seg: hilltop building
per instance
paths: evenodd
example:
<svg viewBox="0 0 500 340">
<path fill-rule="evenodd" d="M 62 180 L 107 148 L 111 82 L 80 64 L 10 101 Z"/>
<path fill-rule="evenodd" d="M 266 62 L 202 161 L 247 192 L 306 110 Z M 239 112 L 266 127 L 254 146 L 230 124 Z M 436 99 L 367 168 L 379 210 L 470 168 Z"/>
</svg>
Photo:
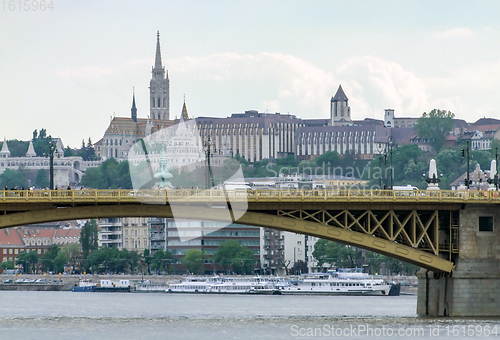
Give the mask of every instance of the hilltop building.
<svg viewBox="0 0 500 340">
<path fill-rule="evenodd" d="M 54 186 L 61 188 L 79 183 L 86 169 L 92 167 L 96 167 L 100 165 L 102 161 L 84 161 L 82 157 L 78 156 L 64 157 L 63 145 L 60 138 L 53 138 L 56 143 L 56 148 L 54 152 Z M 8 142 L 4 140 L 0 153 L 0 175 L 7 169 L 18 170 L 20 166 L 27 170 L 37 171 L 43 169 L 50 171 L 50 160 L 49 156 L 37 156 L 34 149 L 32 141 L 30 141 L 28 149 L 24 157 L 12 157 L 8 148 Z"/>
</svg>

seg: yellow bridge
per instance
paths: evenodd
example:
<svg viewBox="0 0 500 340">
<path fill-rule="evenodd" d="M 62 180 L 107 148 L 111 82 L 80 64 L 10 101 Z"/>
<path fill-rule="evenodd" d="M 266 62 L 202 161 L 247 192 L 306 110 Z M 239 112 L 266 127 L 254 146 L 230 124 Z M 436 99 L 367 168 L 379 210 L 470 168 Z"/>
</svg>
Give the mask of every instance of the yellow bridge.
<svg viewBox="0 0 500 340">
<path fill-rule="evenodd" d="M 500 197 L 496 191 L 469 192 L 465 191 L 444 191 L 342 190 L 151 190 L 86 190 L 50 190 L 0 191 L 0 228 L 63 220 L 115 217 L 156 217 L 173 218 L 175 209 L 175 218 L 220 221 L 226 221 L 228 210 L 233 214 L 236 207 L 242 211 L 239 217 L 231 222 L 276 229 L 315 236 L 351 245 L 404 260 L 434 271 L 451 272 L 458 254 L 459 210 L 468 204 L 483 205 L 500 205 Z"/>
</svg>

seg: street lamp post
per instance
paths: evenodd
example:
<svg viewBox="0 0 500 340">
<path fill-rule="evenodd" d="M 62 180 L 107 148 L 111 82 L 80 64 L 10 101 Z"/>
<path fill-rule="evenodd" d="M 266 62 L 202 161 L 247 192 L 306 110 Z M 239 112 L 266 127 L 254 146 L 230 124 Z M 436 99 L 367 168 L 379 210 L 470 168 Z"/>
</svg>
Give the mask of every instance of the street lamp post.
<svg viewBox="0 0 500 340">
<path fill-rule="evenodd" d="M 394 175 L 393 170 L 393 156 L 394 148 L 399 147 L 395 144 L 393 136 L 389 136 L 386 143 L 379 143 L 377 147 L 380 155 L 380 168 L 382 168 L 381 164 L 382 162 L 382 157 L 384 161 L 383 182 L 383 189 L 388 189 L 386 188 L 393 189 L 393 179 Z M 389 155 L 390 171 L 390 178 L 388 182 L 387 175 L 387 159 Z M 382 189 L 382 176 L 380 179 L 380 186 Z M 389 181 L 389 186 L 388 184 Z"/>
<path fill-rule="evenodd" d="M 462 157 L 467 159 L 467 168 L 466 179 L 466 183 L 467 190 L 469 190 L 470 184 L 470 144 L 469 146 L 470 141 L 467 141 L 467 145 L 466 148 L 462 149 Z"/>
<path fill-rule="evenodd" d="M 377 147 L 379 152 L 380 157 L 379 160 L 380 169 L 382 169 L 382 160 L 384 160 L 384 170 L 379 182 L 380 184 L 380 188 L 382 189 L 386 189 L 386 176 L 385 176 L 387 161 L 387 144 L 385 143 L 378 143 Z M 382 184 L 382 179 L 383 181 L 383 187 Z"/>
<path fill-rule="evenodd" d="M 392 191 L 393 187 L 393 179 L 394 175 L 393 164 L 393 154 L 394 148 L 398 149 L 398 148 L 397 144 L 394 143 L 394 139 L 393 136 L 389 136 L 388 139 L 388 149 L 390 157 L 390 188 Z"/>
<path fill-rule="evenodd" d="M 214 183 L 213 175 L 210 162 L 211 154 L 211 148 L 212 144 L 210 138 L 210 136 L 208 136 L 206 141 L 204 143 L 206 160 L 207 162 L 208 171 L 206 179 L 206 189 L 210 189 L 210 188 L 215 186 Z"/>
<path fill-rule="evenodd" d="M 49 148 L 48 152 L 49 158 L 49 163 L 50 167 L 49 174 L 49 186 L 50 190 L 54 190 L 54 153 L 57 147 L 57 144 L 49 134 L 49 139 L 50 139 L 48 147 Z"/>
</svg>

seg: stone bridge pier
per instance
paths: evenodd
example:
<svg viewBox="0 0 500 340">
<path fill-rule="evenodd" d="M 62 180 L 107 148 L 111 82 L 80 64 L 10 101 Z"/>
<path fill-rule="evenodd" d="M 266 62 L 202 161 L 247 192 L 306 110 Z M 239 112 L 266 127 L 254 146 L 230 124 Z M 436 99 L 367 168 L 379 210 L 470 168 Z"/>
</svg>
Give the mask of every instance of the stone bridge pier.
<svg viewBox="0 0 500 340">
<path fill-rule="evenodd" d="M 456 265 L 451 274 L 437 273 L 423 269 L 418 272 L 418 290 L 417 311 L 418 315 L 441 316 L 460 316 L 473 317 L 500 316 L 500 209 L 497 205 L 485 206 L 466 205 L 459 213 L 459 234 L 458 253 L 455 261 Z"/>
</svg>

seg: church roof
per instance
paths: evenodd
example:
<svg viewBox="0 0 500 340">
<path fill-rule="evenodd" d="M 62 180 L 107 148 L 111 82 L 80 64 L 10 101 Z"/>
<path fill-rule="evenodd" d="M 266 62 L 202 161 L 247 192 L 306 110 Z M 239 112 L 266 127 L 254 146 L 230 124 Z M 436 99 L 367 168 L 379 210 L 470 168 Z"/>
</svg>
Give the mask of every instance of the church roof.
<svg viewBox="0 0 500 340">
<path fill-rule="evenodd" d="M 331 102 L 342 101 L 348 101 L 348 99 L 343 90 L 340 84 L 337 92 L 333 98 L 332 96 Z"/>
<path fill-rule="evenodd" d="M 36 152 L 35 152 L 33 144 L 31 140 L 30 141 L 29 145 L 26 155 L 26 157 L 36 157 Z"/>
<path fill-rule="evenodd" d="M 114 117 L 110 124 L 106 130 L 105 134 L 144 134 L 145 128 L 148 119 L 138 118 L 136 123 L 132 118 L 124 117 Z"/>
</svg>

